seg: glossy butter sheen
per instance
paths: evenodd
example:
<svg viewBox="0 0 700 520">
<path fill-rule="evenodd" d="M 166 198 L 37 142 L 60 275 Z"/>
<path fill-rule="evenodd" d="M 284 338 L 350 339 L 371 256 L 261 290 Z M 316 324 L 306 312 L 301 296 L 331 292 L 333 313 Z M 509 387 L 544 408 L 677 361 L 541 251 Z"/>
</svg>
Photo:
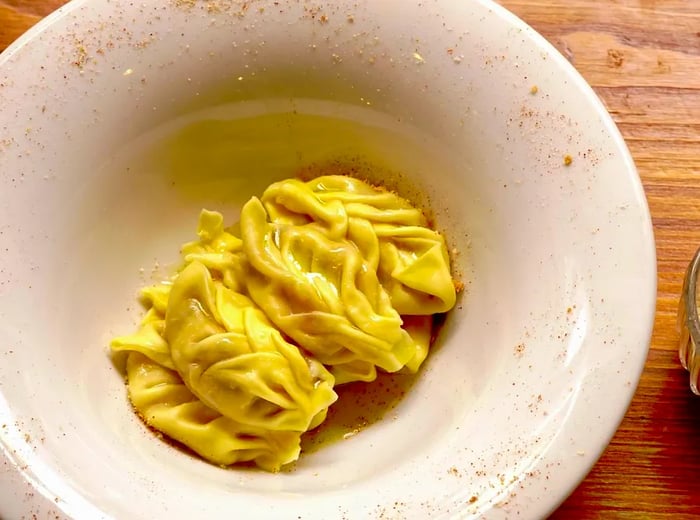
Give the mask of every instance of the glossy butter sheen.
<svg viewBox="0 0 700 520">
<path fill-rule="evenodd" d="M 395 194 L 373 187 L 355 178 L 333 175 L 306 181 L 290 179 L 273 184 L 258 198 L 254 197 L 242 208 L 239 239 L 231 228 L 225 229 L 222 214 L 203 210 L 200 216 L 197 240 L 182 246 L 183 265 L 173 279 L 141 291 L 148 310 L 137 334 L 114 339 L 111 350 L 128 353 L 127 368 L 129 398 L 146 424 L 187 446 L 209 461 L 224 466 L 251 460 L 265 470 L 276 471 L 299 457 L 301 435 L 322 423 L 337 397 L 333 386 L 354 381 L 374 381 L 378 367 L 386 372 L 417 371 L 428 354 L 434 315 L 453 308 L 456 296 L 444 237 L 429 228 L 422 212 Z"/>
</svg>

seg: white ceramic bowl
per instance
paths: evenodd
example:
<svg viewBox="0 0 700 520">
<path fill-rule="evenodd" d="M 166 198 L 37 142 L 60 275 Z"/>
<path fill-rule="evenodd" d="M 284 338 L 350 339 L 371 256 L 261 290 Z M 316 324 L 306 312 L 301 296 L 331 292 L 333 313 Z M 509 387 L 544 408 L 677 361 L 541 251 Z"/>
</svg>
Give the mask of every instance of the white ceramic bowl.
<svg viewBox="0 0 700 520">
<path fill-rule="evenodd" d="M 188 0 L 132 3 L 91 0 L 72 2 L 34 28 L 0 57 L 0 450 L 0 516 L 100 518 L 320 518 L 540 518 L 557 506 L 586 474 L 611 438 L 632 396 L 646 356 L 655 304 L 655 250 L 644 194 L 627 149 L 604 108 L 573 68 L 531 28 L 489 1 L 276 1 Z M 206 205 L 234 220 L 241 202 L 274 179 L 294 174 L 301 166 L 355 156 L 397 172 L 428 201 L 449 239 L 468 284 L 418 382 L 390 416 L 351 438 L 303 457 L 295 471 L 280 474 L 218 469 L 154 440 L 128 406 L 122 377 L 108 360 L 108 340 L 133 329 L 140 313 L 134 296 L 155 265 L 175 262 L 179 244 L 192 236 L 198 211 Z"/>
</svg>

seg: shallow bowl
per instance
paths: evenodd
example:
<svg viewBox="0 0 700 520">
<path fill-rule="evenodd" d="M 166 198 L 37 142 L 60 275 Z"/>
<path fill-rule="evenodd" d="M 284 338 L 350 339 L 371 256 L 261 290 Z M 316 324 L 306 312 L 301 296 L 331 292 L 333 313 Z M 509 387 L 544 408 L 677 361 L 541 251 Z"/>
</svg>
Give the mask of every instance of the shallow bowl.
<svg viewBox="0 0 700 520">
<path fill-rule="evenodd" d="M 600 101 L 567 61 L 525 23 L 489 1 L 291 1 L 185 0 L 133 3 L 92 0 L 71 2 L 31 30 L 0 56 L 0 475 L 0 517 L 201 518 L 241 514 L 246 518 L 537 518 L 550 513 L 585 476 L 612 437 L 630 401 L 646 357 L 655 306 L 655 249 L 644 193 L 626 146 Z M 179 244 L 191 238 L 200 208 L 218 209 L 232 222 L 242 202 L 276 179 L 338 166 L 364 172 L 430 209 L 449 242 L 456 270 L 467 286 L 414 386 L 388 415 L 352 437 L 303 456 L 293 470 L 277 474 L 215 468 L 154 438 L 132 413 L 121 376 L 107 355 L 110 337 L 132 331 L 142 311 L 134 301 L 137 289 L 177 261 Z"/>
</svg>

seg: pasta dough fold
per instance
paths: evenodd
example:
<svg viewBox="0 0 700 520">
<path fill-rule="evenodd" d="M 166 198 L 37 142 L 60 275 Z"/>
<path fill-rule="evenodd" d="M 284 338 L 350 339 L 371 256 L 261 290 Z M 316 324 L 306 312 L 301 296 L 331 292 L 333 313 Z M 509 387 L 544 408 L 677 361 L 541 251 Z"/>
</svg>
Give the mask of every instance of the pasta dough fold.
<svg viewBox="0 0 700 520">
<path fill-rule="evenodd" d="M 430 338 L 431 320 L 415 320 L 408 331 L 401 315 L 430 315 L 448 310 L 455 304 L 456 294 L 450 272 L 447 250 L 442 235 L 429 229 L 422 213 L 393 193 L 379 191 L 356 179 L 328 175 L 306 183 L 292 179 L 270 185 L 260 199 L 252 198 L 241 211 L 241 229 L 244 251 L 252 268 L 247 284 L 248 293 L 277 327 L 324 364 L 329 366 L 339 384 L 355 380 L 372 381 L 376 376 L 376 366 L 391 373 L 401 369 L 417 370 L 427 355 L 427 346 L 417 344 L 411 333 Z"/>
<path fill-rule="evenodd" d="M 128 391 L 132 404 L 146 424 L 190 448 L 203 458 L 215 464 L 227 466 L 240 462 L 252 461 L 260 467 L 269 471 L 277 471 L 284 465 L 297 459 L 300 452 L 300 432 L 276 431 L 241 424 L 204 405 L 187 387 L 177 373 L 166 368 L 137 352 L 133 352 L 128 357 L 127 363 Z"/>
<path fill-rule="evenodd" d="M 313 359 L 305 359 L 297 347 L 285 341 L 278 330 L 272 326 L 265 316 L 248 298 L 214 282 L 208 270 L 201 263 L 193 262 L 180 273 L 172 288 L 166 316 L 164 335 L 171 348 L 171 355 L 174 365 L 188 388 L 205 404 L 239 423 L 276 431 L 283 430 L 304 432 L 322 422 L 328 407 L 338 398 L 333 389 L 334 379 L 322 364 Z"/>
</svg>

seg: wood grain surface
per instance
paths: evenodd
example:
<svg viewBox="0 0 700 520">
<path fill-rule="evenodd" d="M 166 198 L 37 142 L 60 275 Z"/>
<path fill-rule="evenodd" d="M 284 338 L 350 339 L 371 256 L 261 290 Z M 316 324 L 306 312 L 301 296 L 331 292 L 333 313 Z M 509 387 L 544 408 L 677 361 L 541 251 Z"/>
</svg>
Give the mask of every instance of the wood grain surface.
<svg viewBox="0 0 700 520">
<path fill-rule="evenodd" d="M 552 517 L 557 520 L 573 518 L 667 518 L 680 519 L 700 518 L 700 400 L 689 392 L 687 375 L 680 366 L 677 355 L 676 310 L 684 269 L 700 241 L 700 0 L 501 0 L 502 4 L 538 30 L 564 54 L 595 89 L 618 124 L 636 162 L 646 190 L 655 229 L 658 260 L 658 303 L 651 350 L 637 393 L 616 436 L 591 473 Z M 0 0 L 0 51 L 41 18 L 65 2 L 58 0 Z"/>
</svg>

